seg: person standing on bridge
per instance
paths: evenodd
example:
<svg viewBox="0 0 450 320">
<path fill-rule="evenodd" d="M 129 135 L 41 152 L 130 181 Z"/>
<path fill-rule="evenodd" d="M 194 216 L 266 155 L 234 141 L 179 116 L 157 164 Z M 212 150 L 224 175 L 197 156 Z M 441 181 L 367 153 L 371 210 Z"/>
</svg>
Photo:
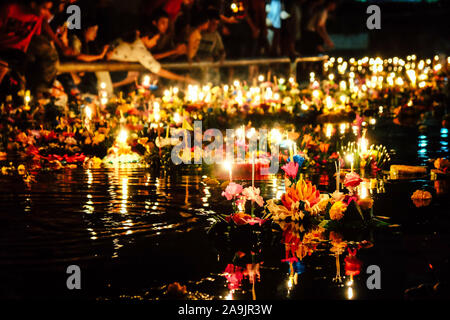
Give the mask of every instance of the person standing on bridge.
<svg viewBox="0 0 450 320">
<path fill-rule="evenodd" d="M 334 48 L 334 44 L 328 34 L 326 27 L 326 23 L 328 19 L 329 13 L 336 9 L 336 0 L 328 0 L 321 6 L 316 7 L 313 11 L 306 25 L 306 29 L 303 35 L 303 45 L 301 49 L 303 54 L 310 55 L 314 55 L 325 52 L 325 45 L 330 49 Z"/>
<path fill-rule="evenodd" d="M 28 49 L 33 38 L 41 34 L 41 31 L 47 35 L 62 51 L 64 55 L 71 56 L 75 54 L 60 41 L 50 27 L 47 21 L 51 16 L 52 1 L 46 0 L 33 0 L 26 4 L 13 2 L 0 5 L 0 84 L 2 84 L 2 80 L 9 70 L 16 70 L 23 76 L 26 70 L 26 65 Z"/>
<path fill-rule="evenodd" d="M 87 17 L 83 19 L 83 28 L 71 36 L 68 35 L 67 23 L 65 23 L 57 29 L 57 33 L 60 37 L 62 42 L 71 48 L 78 55 L 74 58 L 79 61 L 88 62 L 103 60 L 109 48 L 109 45 L 105 45 L 100 49 L 97 42 L 97 35 L 99 27 L 96 21 L 91 17 Z M 60 82 L 61 82 L 68 92 L 75 96 L 81 92 L 91 94 L 97 94 L 98 88 L 106 72 L 87 73 L 83 72 L 77 73 L 73 72 L 68 74 L 63 74 L 57 77 Z"/>
</svg>

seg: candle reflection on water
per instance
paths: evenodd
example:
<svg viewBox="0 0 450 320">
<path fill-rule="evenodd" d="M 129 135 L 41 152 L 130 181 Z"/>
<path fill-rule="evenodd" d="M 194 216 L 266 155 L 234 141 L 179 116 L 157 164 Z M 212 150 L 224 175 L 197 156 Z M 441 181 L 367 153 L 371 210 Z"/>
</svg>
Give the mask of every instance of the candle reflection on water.
<svg viewBox="0 0 450 320">
<path fill-rule="evenodd" d="M 128 178 L 122 178 L 122 182 L 121 187 L 122 185 L 122 190 L 121 195 L 122 193 L 121 209 L 120 213 L 125 214 L 127 213 L 127 208 L 128 190 Z"/>
<path fill-rule="evenodd" d="M 87 198 L 86 204 L 83 206 L 84 210 L 84 212 L 88 214 L 92 214 L 94 212 L 94 208 L 92 200 L 92 196 L 91 194 L 87 194 L 86 198 Z M 92 173 L 90 169 L 87 169 L 86 171 L 88 188 L 90 189 L 93 182 L 93 177 Z"/>
</svg>

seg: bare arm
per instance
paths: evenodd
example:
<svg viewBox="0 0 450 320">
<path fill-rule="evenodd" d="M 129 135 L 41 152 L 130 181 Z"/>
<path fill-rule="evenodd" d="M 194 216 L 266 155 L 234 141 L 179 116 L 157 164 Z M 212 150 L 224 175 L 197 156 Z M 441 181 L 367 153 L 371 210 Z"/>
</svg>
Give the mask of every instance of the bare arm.
<svg viewBox="0 0 450 320">
<path fill-rule="evenodd" d="M 79 54 L 76 58 L 77 60 L 85 62 L 91 62 L 103 59 L 104 58 L 100 55 L 93 55 Z"/>
<path fill-rule="evenodd" d="M 194 33 L 192 33 L 189 37 L 188 41 L 187 50 L 187 57 L 189 62 L 193 62 L 192 61 L 196 54 L 201 40 L 202 39 L 196 38 Z"/>
<path fill-rule="evenodd" d="M 317 22 L 316 28 L 317 32 L 322 38 L 327 46 L 332 47 L 334 47 L 334 45 L 330 38 L 326 29 L 326 22 L 328 15 L 327 11 L 323 11 L 323 12 Z"/>
<path fill-rule="evenodd" d="M 189 77 L 187 76 L 181 76 L 173 73 L 169 71 L 162 68 L 161 68 L 159 72 L 157 74 L 162 77 L 165 78 L 173 80 L 176 80 L 190 83 L 194 83 L 196 82 Z"/>
<path fill-rule="evenodd" d="M 176 54 L 175 48 L 174 50 L 172 50 L 162 53 L 153 54 L 153 55 L 156 60 L 160 60 L 165 58 Z"/>
<path fill-rule="evenodd" d="M 80 54 L 75 58 L 78 60 L 86 62 L 90 62 L 100 60 L 102 60 L 105 56 L 108 50 L 109 46 L 107 44 L 106 47 L 105 45 L 101 54 L 95 55 Z"/>
<path fill-rule="evenodd" d="M 237 22 L 236 18 L 232 17 L 227 17 L 221 14 L 220 17 L 223 22 L 228 24 L 232 24 L 237 23 Z"/>
<path fill-rule="evenodd" d="M 56 35 L 46 21 L 43 21 L 42 28 L 43 26 L 43 30 L 51 39 L 62 51 L 65 56 L 76 56 L 76 53 L 71 49 L 64 44 L 62 42 Z"/>
<path fill-rule="evenodd" d="M 325 25 L 321 25 L 323 26 L 318 26 L 316 30 L 317 30 L 318 33 L 322 38 L 327 46 L 332 47 L 335 45 L 333 43 L 327 32 Z"/>
<path fill-rule="evenodd" d="M 163 59 L 165 58 L 174 55 L 179 55 L 186 54 L 187 49 L 185 44 L 180 44 L 174 49 L 163 53 L 155 54 L 152 56 L 157 60 Z"/>
<path fill-rule="evenodd" d="M 248 12 L 248 3 L 249 2 L 245 1 L 245 14 L 246 20 L 252 31 L 253 38 L 258 38 L 260 33 L 260 31 L 253 21 Z"/>
</svg>

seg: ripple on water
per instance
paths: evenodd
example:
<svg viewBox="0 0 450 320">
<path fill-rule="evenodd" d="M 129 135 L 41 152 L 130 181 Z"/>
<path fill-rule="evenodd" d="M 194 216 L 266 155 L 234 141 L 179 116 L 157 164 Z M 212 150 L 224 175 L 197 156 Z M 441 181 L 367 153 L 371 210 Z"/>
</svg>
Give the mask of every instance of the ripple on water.
<svg viewBox="0 0 450 320">
<path fill-rule="evenodd" d="M 29 191 L 22 183 L 13 182 L 7 177 L 0 177 L 0 264 L 6 272 L 0 278 L 0 282 L 11 291 L 17 290 L 19 298 L 26 291 L 31 297 L 40 296 L 43 290 L 50 298 L 64 293 L 59 284 L 69 264 L 79 264 L 88 269 L 89 289 L 82 293 L 96 299 L 164 299 L 170 283 L 178 282 L 187 287 L 187 294 L 190 299 L 244 299 L 327 298 L 358 298 L 370 295 L 363 285 L 366 278 L 359 276 L 351 288 L 333 281 L 337 278 L 336 257 L 330 254 L 329 243 L 320 243 L 313 254 L 304 258 L 304 272 L 299 276 L 295 285 L 289 274 L 290 266 L 285 262 L 286 245 L 278 238 L 262 250 L 262 263 L 258 266 L 261 280 L 253 287 L 246 276 L 242 283 L 243 290 L 230 290 L 224 271 L 245 243 L 219 245 L 209 238 L 205 231 L 210 224 L 209 216 L 214 212 L 229 213 L 230 205 L 221 194 L 220 186 L 207 186 L 199 176 L 155 176 L 142 169 L 114 169 L 82 170 L 65 170 L 53 175 L 40 175 Z M 420 247 L 424 244 L 431 231 L 440 230 L 441 239 L 449 222 L 443 218 L 448 206 L 445 196 L 437 197 L 431 210 L 414 208 L 410 199 L 411 193 L 418 188 L 432 188 L 432 182 L 418 180 L 387 183 L 387 194 L 376 194 L 375 215 L 391 216 L 413 232 L 409 239 L 420 238 Z M 362 253 L 360 257 L 365 263 L 383 265 L 383 274 L 393 285 L 397 285 L 393 276 L 405 272 L 412 274 L 427 264 L 418 257 L 403 266 L 405 254 L 409 250 L 396 234 L 384 235 L 378 243 L 374 234 L 374 247 Z M 284 191 L 284 181 L 275 178 L 264 183 L 257 183 L 263 197 L 270 200 Z M 403 288 L 393 287 L 383 291 L 393 297 L 402 296 Z M 37 288 L 34 292 L 28 285 L 29 280 Z M 427 248 L 438 248 L 433 241 Z M 417 224 L 425 218 L 425 227 Z M 344 256 L 338 257 L 343 268 Z M 436 251 L 434 255 L 440 259 L 440 253 Z M 0 289 L 0 296 L 6 295 Z M 346 280 L 342 269 L 342 279 Z"/>
<path fill-rule="evenodd" d="M 197 227 L 195 214 L 199 211 L 193 208 L 200 207 L 201 199 L 190 198 L 198 191 L 201 177 L 181 177 L 177 180 L 170 177 L 156 177 L 142 169 L 91 169 L 87 170 L 69 170 L 53 175 L 41 176 L 29 191 L 19 183 L 11 186 L 11 181 L 0 184 L 0 198 L 2 217 L 0 237 L 0 263 L 21 264 L 46 263 L 73 258 L 82 259 L 102 258 L 91 248 L 110 246 L 115 248 L 108 254 L 112 257 L 118 257 L 117 249 L 123 247 L 122 242 L 132 242 L 139 237 L 157 237 L 163 234 L 178 233 Z"/>
</svg>

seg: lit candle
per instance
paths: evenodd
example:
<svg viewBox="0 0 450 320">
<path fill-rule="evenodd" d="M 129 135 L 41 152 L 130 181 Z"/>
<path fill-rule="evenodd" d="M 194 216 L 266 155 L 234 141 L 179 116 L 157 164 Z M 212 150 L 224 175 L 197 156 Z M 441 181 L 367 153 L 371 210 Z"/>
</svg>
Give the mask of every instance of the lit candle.
<svg viewBox="0 0 450 320">
<path fill-rule="evenodd" d="M 31 101 L 30 92 L 28 89 L 25 94 L 25 99 L 24 97 L 25 103 L 25 109 L 28 110 L 30 99 Z"/>
<path fill-rule="evenodd" d="M 224 98 L 227 99 L 228 95 L 229 86 L 228 85 L 224 85 L 223 88 Z"/>
<path fill-rule="evenodd" d="M 125 121 L 125 119 L 123 115 L 123 111 L 121 109 L 120 111 L 120 123 L 124 123 Z"/>
<path fill-rule="evenodd" d="M 339 193 L 340 187 L 340 163 L 339 159 L 335 162 L 336 170 L 336 191 L 338 191 Z"/>
<path fill-rule="evenodd" d="M 92 111 L 90 107 L 88 106 L 86 106 L 85 109 L 85 125 L 88 131 L 90 130 L 90 121 L 92 117 Z"/>
<path fill-rule="evenodd" d="M 360 184 L 360 199 L 364 199 L 368 197 L 369 192 L 368 188 L 367 183 L 368 182 L 364 181 Z"/>
<path fill-rule="evenodd" d="M 326 127 L 326 137 L 329 138 L 330 138 L 332 134 L 333 126 L 332 124 L 327 124 Z"/>
<path fill-rule="evenodd" d="M 88 106 L 85 107 L 86 118 L 87 120 L 91 120 L 92 115 L 92 111 L 90 107 Z"/>
<path fill-rule="evenodd" d="M 225 169 L 229 171 L 229 181 L 232 182 L 232 163 L 229 161 L 225 161 L 223 164 L 225 168 Z"/>
<path fill-rule="evenodd" d="M 151 86 L 150 85 L 150 77 L 149 75 L 145 75 L 143 79 L 142 86 L 147 87 Z"/>
<path fill-rule="evenodd" d="M 120 144 L 126 144 L 128 137 L 128 133 L 125 129 L 121 129 L 117 138 L 117 140 L 119 143 Z"/>
<path fill-rule="evenodd" d="M 153 106 L 153 110 L 154 120 L 155 122 L 159 123 L 160 117 L 160 106 L 158 102 L 154 102 Z"/>
<path fill-rule="evenodd" d="M 169 137 L 170 126 L 171 125 L 167 124 L 166 135 L 166 139 L 170 138 Z"/>
<path fill-rule="evenodd" d="M 366 138 L 362 137 L 359 142 L 359 144 L 358 142 L 359 148 L 361 153 L 366 153 L 368 150 L 368 140 Z"/>
<path fill-rule="evenodd" d="M 327 96 L 325 100 L 327 108 L 330 109 L 333 107 L 332 100 L 330 96 Z"/>
<path fill-rule="evenodd" d="M 252 152 L 252 188 L 254 188 L 255 172 L 255 152 Z"/>
<path fill-rule="evenodd" d="M 354 156 L 353 154 L 349 154 L 347 155 L 347 159 L 351 164 L 351 172 L 353 172 Z"/>
</svg>

